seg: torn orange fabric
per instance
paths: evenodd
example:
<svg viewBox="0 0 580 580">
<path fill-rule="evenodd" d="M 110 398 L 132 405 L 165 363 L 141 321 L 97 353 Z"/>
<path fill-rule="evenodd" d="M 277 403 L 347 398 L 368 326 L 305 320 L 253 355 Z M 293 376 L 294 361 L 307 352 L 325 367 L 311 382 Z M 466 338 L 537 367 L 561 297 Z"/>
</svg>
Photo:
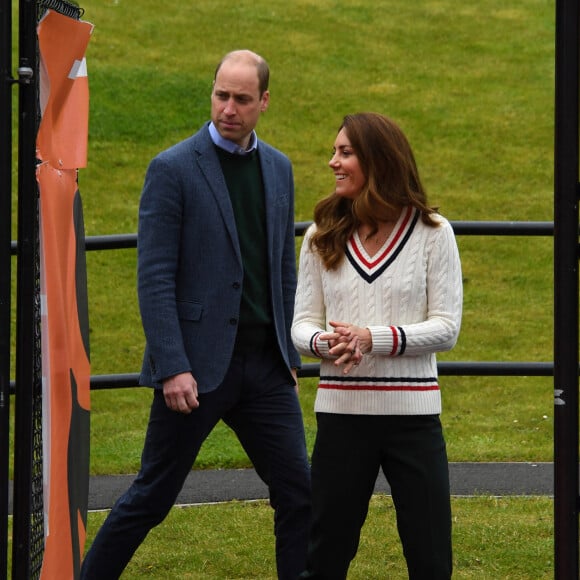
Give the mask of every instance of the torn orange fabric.
<svg viewBox="0 0 580 580">
<path fill-rule="evenodd" d="M 49 10 L 38 24 L 41 74 L 40 98 L 42 115 L 37 140 L 37 179 L 40 191 L 42 354 L 43 382 L 43 430 L 45 545 L 41 576 L 43 580 L 78 578 L 86 535 L 86 521 L 88 506 L 90 418 L 90 369 L 88 327 L 88 307 L 82 207 L 77 184 L 77 168 L 86 166 L 87 154 L 89 97 L 85 55 L 93 26 Z"/>
</svg>

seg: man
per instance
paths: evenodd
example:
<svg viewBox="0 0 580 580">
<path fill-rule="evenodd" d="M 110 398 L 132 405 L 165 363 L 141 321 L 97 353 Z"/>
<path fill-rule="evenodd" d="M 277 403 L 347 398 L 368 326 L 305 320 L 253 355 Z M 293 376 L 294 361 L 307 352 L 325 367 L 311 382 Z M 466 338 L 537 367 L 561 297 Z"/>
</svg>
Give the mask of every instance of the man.
<svg viewBox="0 0 580 580">
<path fill-rule="evenodd" d="M 206 437 L 221 418 L 233 429 L 261 477 L 268 486 L 274 517 L 278 576 L 282 579 L 295 579 L 304 567 L 310 512 L 310 478 L 301 410 L 298 402 L 296 373 L 301 361 L 290 340 L 296 282 L 293 207 L 293 177 L 291 164 L 285 156 L 257 138 L 254 129 L 269 103 L 269 68 L 262 57 L 244 49 L 227 54 L 216 69 L 211 100 L 211 120 L 198 133 L 158 155 L 148 167 L 139 210 L 138 255 L 138 291 L 141 314 L 147 344 L 140 382 L 155 388 L 140 472 L 127 492 L 117 502 L 96 537 L 81 569 L 81 578 L 117 579 L 151 528 L 160 523 L 171 509 Z"/>
</svg>

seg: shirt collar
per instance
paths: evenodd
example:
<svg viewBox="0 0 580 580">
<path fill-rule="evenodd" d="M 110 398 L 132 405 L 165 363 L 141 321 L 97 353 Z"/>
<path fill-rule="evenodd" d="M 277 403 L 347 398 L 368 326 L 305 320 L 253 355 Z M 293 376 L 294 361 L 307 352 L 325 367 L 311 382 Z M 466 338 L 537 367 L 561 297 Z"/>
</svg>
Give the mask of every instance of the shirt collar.
<svg viewBox="0 0 580 580">
<path fill-rule="evenodd" d="M 240 155 L 246 155 L 257 149 L 258 145 L 258 139 L 255 131 L 252 131 L 247 149 L 245 149 L 233 142 L 221 136 L 214 124 L 210 121 L 209 128 L 210 135 L 214 144 L 224 150 L 230 153 Z"/>
</svg>

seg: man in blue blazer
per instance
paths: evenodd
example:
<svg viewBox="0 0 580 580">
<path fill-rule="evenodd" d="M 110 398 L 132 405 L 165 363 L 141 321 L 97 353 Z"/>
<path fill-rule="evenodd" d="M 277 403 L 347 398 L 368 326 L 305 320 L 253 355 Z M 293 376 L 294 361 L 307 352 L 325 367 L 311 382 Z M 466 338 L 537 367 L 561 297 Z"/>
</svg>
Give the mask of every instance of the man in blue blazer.
<svg viewBox="0 0 580 580">
<path fill-rule="evenodd" d="M 245 49 L 227 54 L 216 69 L 211 99 L 211 121 L 193 136 L 156 156 L 148 168 L 139 210 L 138 255 L 138 295 L 146 342 L 141 384 L 155 387 L 140 471 L 128 491 L 117 502 L 96 537 L 84 561 L 81 578 L 117 579 L 151 528 L 163 521 L 174 503 L 206 437 L 221 418 L 235 431 L 261 479 L 268 485 L 274 516 L 278 578 L 295 579 L 304 568 L 310 512 L 310 477 L 301 410 L 298 401 L 296 371 L 301 362 L 290 338 L 296 281 L 294 231 L 294 190 L 291 163 L 284 155 L 257 138 L 254 128 L 269 102 L 269 68 L 262 57 Z"/>
</svg>

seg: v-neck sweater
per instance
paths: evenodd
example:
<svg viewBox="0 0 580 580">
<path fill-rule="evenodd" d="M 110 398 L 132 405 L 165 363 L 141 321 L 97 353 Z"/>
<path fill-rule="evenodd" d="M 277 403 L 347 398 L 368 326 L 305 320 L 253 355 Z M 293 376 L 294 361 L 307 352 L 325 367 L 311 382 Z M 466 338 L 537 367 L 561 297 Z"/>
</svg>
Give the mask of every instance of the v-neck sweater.
<svg viewBox="0 0 580 580">
<path fill-rule="evenodd" d="M 401 214 L 390 236 L 376 254 L 369 256 L 356 232 L 349 240 L 345 249 L 345 257 L 336 270 L 326 270 L 318 253 L 310 249 L 310 240 L 317 227 L 313 224 L 306 232 L 301 249 L 292 336 L 295 346 L 302 355 L 321 359 L 320 376 L 315 405 L 315 412 L 351 414 L 388 415 L 438 414 L 442 411 L 435 352 L 450 350 L 457 342 L 462 314 L 462 279 L 460 259 L 454 234 L 449 222 L 439 214 L 433 217 L 440 223 L 435 227 L 423 223 L 417 210 L 409 206 Z M 332 330 L 329 321 L 337 321 L 369 328 L 372 338 L 372 351 L 363 355 L 362 362 L 347 374 L 334 365 L 334 357 L 330 357 L 328 341 L 320 340 L 320 334 Z"/>
</svg>

